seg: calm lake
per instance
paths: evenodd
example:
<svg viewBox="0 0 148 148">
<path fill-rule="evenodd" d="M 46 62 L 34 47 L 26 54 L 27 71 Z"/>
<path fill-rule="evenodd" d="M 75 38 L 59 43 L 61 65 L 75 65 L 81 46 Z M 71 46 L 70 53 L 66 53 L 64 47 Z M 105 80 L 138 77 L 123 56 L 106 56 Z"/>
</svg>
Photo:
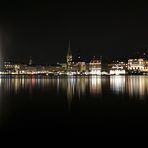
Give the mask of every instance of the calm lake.
<svg viewBox="0 0 148 148">
<path fill-rule="evenodd" d="M 4 134 L 29 134 L 27 135 L 42 134 L 63 135 L 63 133 L 76 136 L 83 135 L 93 136 L 94 135 L 142 135 L 148 133 L 148 76 L 103 76 L 81 77 L 61 77 L 53 78 L 38 76 L 39 77 L 25 78 L 12 78 L 8 77 L 4 78 L 0 78 L 0 132 Z"/>
</svg>

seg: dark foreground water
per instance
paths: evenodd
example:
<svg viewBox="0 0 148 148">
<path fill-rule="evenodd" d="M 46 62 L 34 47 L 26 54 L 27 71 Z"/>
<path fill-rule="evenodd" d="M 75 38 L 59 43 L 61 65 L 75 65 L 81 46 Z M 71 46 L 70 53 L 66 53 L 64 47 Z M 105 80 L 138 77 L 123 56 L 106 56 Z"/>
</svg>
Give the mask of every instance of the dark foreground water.
<svg viewBox="0 0 148 148">
<path fill-rule="evenodd" d="M 148 133 L 148 76 L 104 76 L 100 77 L 90 77 L 56 78 L 36 77 L 38 78 L 0 78 L 0 133 L 15 135 L 53 135 L 91 135 L 89 136 L 98 135 L 138 135 L 140 136 Z"/>
</svg>

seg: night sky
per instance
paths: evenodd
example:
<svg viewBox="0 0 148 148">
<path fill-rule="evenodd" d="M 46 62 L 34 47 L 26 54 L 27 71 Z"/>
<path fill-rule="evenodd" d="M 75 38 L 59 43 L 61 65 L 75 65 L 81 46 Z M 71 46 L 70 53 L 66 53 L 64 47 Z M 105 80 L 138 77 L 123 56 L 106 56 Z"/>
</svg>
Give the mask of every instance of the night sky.
<svg viewBox="0 0 148 148">
<path fill-rule="evenodd" d="M 122 1 L 118 2 L 108 1 L 104 1 L 96 3 L 84 2 L 86 3 L 74 2 L 69 1 L 69 3 L 63 2 L 58 3 L 49 1 L 43 2 L 21 0 L 21 2 L 17 1 L 6 1 L 0 4 L 0 45 L 1 59 L 24 62 L 28 62 L 29 58 L 32 57 L 34 63 L 50 63 L 65 62 L 65 57 L 67 53 L 68 40 L 71 40 L 71 47 L 73 55 L 77 56 L 77 51 L 80 50 L 81 56 L 83 59 L 90 60 L 95 55 L 97 57 L 102 56 L 105 58 L 118 57 L 116 58 L 130 56 L 138 51 L 147 51 L 148 47 L 148 5 L 143 3 Z"/>
</svg>

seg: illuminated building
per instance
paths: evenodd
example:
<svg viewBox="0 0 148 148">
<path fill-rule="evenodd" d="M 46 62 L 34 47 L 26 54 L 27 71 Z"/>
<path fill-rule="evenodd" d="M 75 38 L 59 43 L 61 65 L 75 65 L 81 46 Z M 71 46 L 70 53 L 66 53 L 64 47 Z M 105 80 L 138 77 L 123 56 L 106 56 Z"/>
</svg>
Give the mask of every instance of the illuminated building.
<svg viewBox="0 0 148 148">
<path fill-rule="evenodd" d="M 148 60 L 147 60 L 144 58 L 140 58 L 138 59 L 129 59 L 128 62 L 128 69 L 129 73 L 134 74 L 147 73 L 148 71 Z"/>
<path fill-rule="evenodd" d="M 65 63 L 57 63 L 57 65 L 59 65 L 64 69 L 66 70 L 67 66 L 67 64 Z"/>
<path fill-rule="evenodd" d="M 125 75 L 126 74 L 127 64 L 123 62 L 115 61 L 113 61 L 113 63 L 108 65 L 110 70 L 109 71 L 110 75 Z"/>
<path fill-rule="evenodd" d="M 97 60 L 94 56 L 93 60 L 90 61 L 89 66 L 89 74 L 92 75 L 101 75 L 101 60 Z"/>
<path fill-rule="evenodd" d="M 9 62 L 4 62 L 4 67 L 3 68 L 4 72 L 10 73 L 8 72 L 14 71 L 14 65 Z"/>
<path fill-rule="evenodd" d="M 85 74 L 86 70 L 86 63 L 84 62 L 79 62 L 77 63 L 78 65 L 78 74 Z"/>
<path fill-rule="evenodd" d="M 57 75 L 61 75 L 65 73 L 65 68 L 60 65 L 56 65 L 54 66 L 50 66 L 50 72 Z"/>
<path fill-rule="evenodd" d="M 4 62 L 4 67 L 3 67 L 5 75 L 6 74 L 19 74 L 20 66 L 19 64 L 13 64 L 10 62 Z"/>
<path fill-rule="evenodd" d="M 80 51 L 78 48 L 77 59 L 75 61 L 76 63 L 75 64 L 77 75 L 80 75 L 85 74 L 86 70 L 87 70 L 86 63 L 86 62 L 82 60 L 80 55 Z"/>
</svg>

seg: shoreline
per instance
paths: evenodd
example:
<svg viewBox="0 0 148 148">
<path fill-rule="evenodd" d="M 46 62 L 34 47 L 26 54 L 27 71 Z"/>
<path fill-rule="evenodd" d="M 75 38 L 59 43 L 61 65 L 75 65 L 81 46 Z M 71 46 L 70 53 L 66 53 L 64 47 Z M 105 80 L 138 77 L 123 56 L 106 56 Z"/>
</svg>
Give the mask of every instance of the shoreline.
<svg viewBox="0 0 148 148">
<path fill-rule="evenodd" d="M 53 75 L 39 74 L 31 75 L 33 74 L 0 74 L 0 78 L 75 78 L 79 77 L 77 78 L 86 77 L 91 78 L 91 77 L 95 78 L 96 76 L 96 78 L 101 77 L 109 77 L 116 76 L 114 77 L 123 76 L 148 76 L 148 75 L 142 74 L 132 74 L 118 75 Z"/>
</svg>

